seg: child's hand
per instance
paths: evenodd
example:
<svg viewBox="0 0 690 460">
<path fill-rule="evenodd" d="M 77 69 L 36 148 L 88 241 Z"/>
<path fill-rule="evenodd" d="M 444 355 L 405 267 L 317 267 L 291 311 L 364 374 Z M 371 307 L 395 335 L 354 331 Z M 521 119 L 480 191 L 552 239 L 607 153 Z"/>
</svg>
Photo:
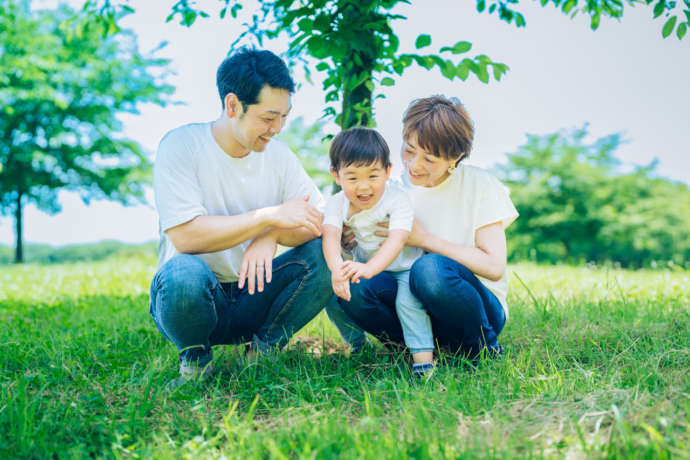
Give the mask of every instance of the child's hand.
<svg viewBox="0 0 690 460">
<path fill-rule="evenodd" d="M 332 276 L 332 285 L 333 291 L 338 297 L 342 298 L 347 301 L 351 301 L 350 283 L 348 278 L 344 278 L 340 276 Z"/>
<path fill-rule="evenodd" d="M 359 283 L 359 278 L 370 279 L 373 275 L 369 266 L 365 264 L 358 262 L 351 261 L 347 261 L 343 263 L 342 270 L 343 276 L 350 280 L 354 283 Z"/>
</svg>

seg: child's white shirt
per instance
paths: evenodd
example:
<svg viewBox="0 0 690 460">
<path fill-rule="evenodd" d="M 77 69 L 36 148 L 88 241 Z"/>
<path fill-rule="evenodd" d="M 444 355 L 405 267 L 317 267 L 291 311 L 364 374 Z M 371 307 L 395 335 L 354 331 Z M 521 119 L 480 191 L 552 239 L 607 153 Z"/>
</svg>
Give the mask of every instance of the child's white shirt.
<svg viewBox="0 0 690 460">
<path fill-rule="evenodd" d="M 360 211 L 348 218 L 348 213 L 350 204 L 343 191 L 338 192 L 329 199 L 325 208 L 324 225 L 332 225 L 342 230 L 343 224 L 351 228 L 354 234 L 357 245 L 353 252 L 356 261 L 365 262 L 371 259 L 377 253 L 380 243 L 386 239 L 374 234 L 382 228 L 375 224 L 389 220 L 389 230 L 403 230 L 410 232 L 414 218 L 413 208 L 410 200 L 401 184 L 389 180 L 381 199 L 371 208 Z M 398 271 L 409 270 L 415 260 L 424 253 L 420 248 L 405 246 L 396 258 L 385 270 L 390 271 Z"/>
</svg>

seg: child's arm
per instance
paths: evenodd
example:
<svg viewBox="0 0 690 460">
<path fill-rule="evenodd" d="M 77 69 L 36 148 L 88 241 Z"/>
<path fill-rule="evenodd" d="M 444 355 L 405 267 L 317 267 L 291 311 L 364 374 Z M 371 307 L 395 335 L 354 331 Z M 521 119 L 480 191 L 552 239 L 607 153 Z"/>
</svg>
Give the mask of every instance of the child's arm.
<svg viewBox="0 0 690 460">
<path fill-rule="evenodd" d="M 342 230 L 330 224 L 323 225 L 322 247 L 325 260 L 331 272 L 331 276 L 333 291 L 337 296 L 349 301 L 351 297 L 349 286 L 349 277 L 343 277 L 343 260 L 341 254 L 341 248 L 340 243 Z"/>
<path fill-rule="evenodd" d="M 355 283 L 359 282 L 359 277 L 368 279 L 378 274 L 387 268 L 395 259 L 400 253 L 404 246 L 409 234 L 406 230 L 395 229 L 388 232 L 388 236 L 376 253 L 367 263 L 363 263 L 348 261 L 343 264 L 343 275 Z"/>
</svg>

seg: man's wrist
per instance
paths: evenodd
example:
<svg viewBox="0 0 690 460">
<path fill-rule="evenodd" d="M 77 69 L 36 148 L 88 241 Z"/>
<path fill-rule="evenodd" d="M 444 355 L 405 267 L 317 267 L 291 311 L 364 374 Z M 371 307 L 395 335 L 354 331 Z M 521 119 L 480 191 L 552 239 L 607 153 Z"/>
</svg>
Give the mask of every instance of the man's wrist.
<svg viewBox="0 0 690 460">
<path fill-rule="evenodd" d="M 257 209 L 256 214 L 259 219 L 260 223 L 267 227 L 277 227 L 278 220 L 277 215 L 279 210 L 279 206 L 278 205 Z"/>
</svg>

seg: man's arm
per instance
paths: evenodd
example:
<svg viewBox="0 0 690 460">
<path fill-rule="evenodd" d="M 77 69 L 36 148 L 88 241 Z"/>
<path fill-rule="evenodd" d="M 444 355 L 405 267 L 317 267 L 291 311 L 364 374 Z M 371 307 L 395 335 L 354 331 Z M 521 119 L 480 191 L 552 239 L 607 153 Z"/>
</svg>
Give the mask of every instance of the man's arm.
<svg viewBox="0 0 690 460">
<path fill-rule="evenodd" d="M 312 238 L 321 235 L 321 215 L 316 208 L 308 203 L 308 196 L 302 199 L 291 200 L 277 206 L 268 207 L 233 216 L 198 216 L 187 222 L 171 228 L 166 231 L 176 249 L 182 253 L 204 253 L 220 251 L 230 248 L 257 236 L 271 227 L 284 232 L 278 233 L 277 238 L 287 243 L 304 242 L 310 233 Z"/>
</svg>

